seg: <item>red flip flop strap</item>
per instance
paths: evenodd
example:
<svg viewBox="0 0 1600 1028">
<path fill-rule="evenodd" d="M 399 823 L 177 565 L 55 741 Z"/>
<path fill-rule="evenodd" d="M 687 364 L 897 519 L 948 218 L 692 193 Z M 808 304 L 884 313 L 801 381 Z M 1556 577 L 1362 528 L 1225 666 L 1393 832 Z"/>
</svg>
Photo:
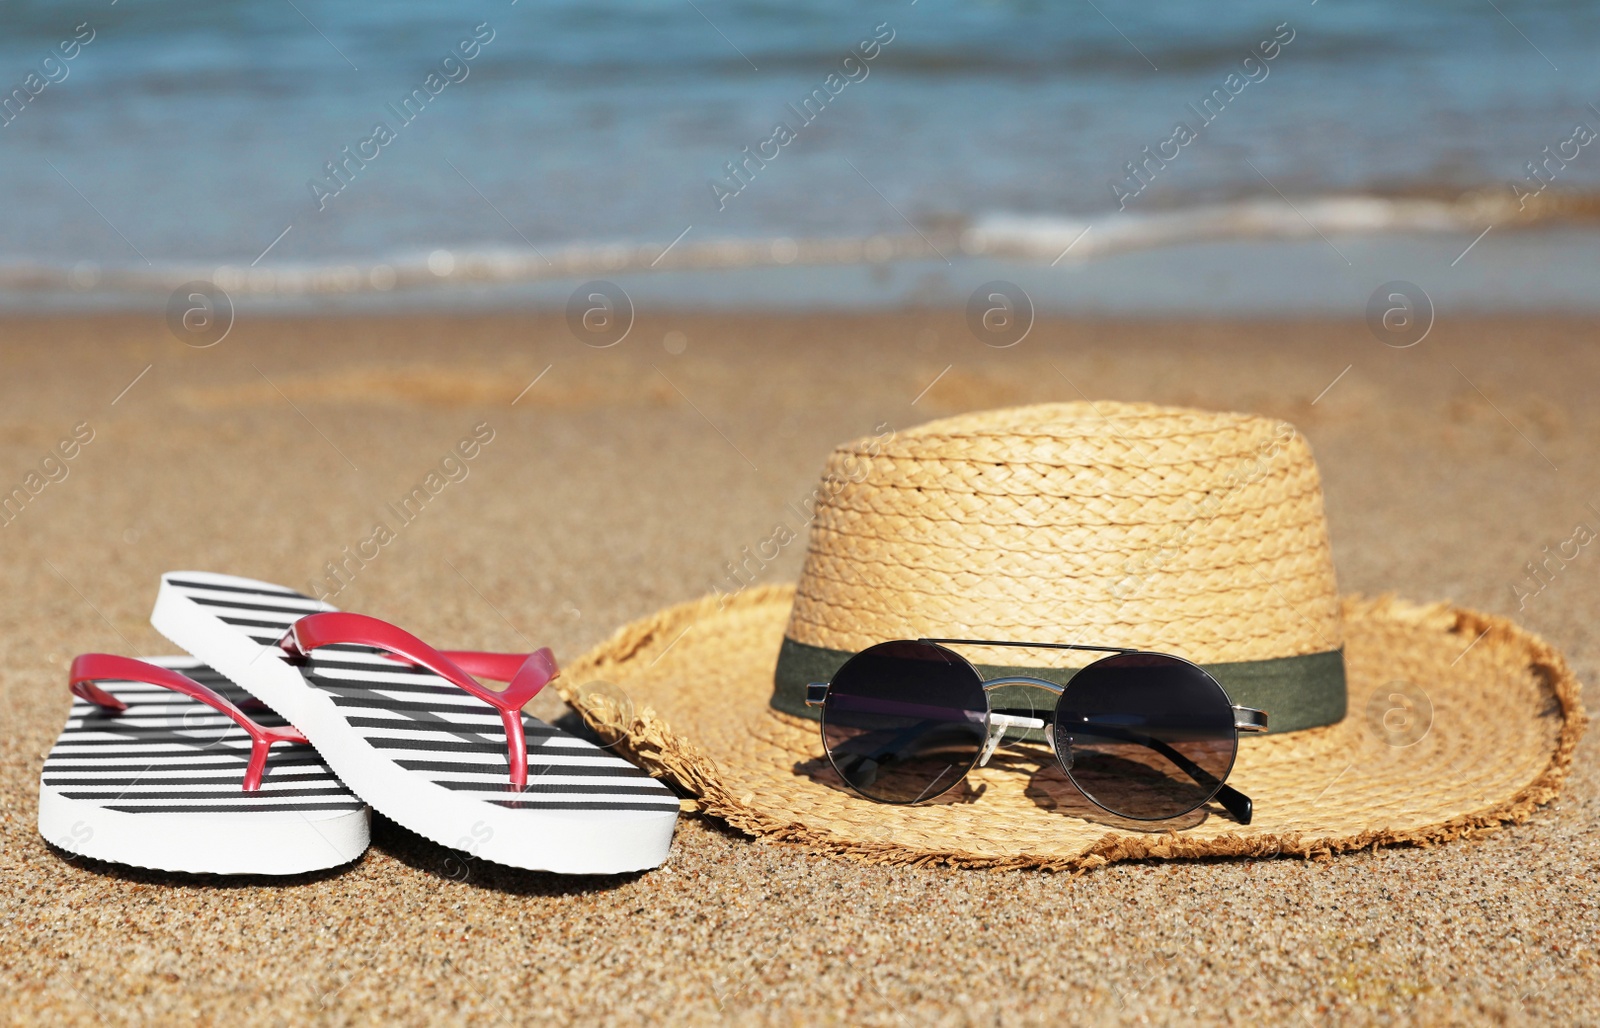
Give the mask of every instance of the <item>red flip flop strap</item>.
<svg viewBox="0 0 1600 1028">
<path fill-rule="evenodd" d="M 547 647 L 527 655 L 466 651 L 440 652 L 409 633 L 376 617 L 344 612 L 322 612 L 298 619 L 279 644 L 292 657 L 300 657 L 319 647 L 344 644 L 376 648 L 416 666 L 425 668 L 500 712 L 507 736 L 508 760 L 512 783 L 519 790 L 526 786 L 526 749 L 521 720 L 521 707 L 559 673 L 552 653 Z M 485 688 L 469 673 L 468 667 L 485 677 L 509 681 L 507 689 L 498 692 Z"/>
<path fill-rule="evenodd" d="M 530 654 L 481 651 L 447 650 L 440 652 L 474 676 L 487 678 L 508 683 L 508 687 L 499 694 L 509 704 L 522 707 L 547 684 L 560 674 L 550 648 L 542 648 Z"/>
<path fill-rule="evenodd" d="M 524 654 L 461 650 L 442 650 L 442 654 L 475 677 L 487 678 L 503 682 L 510 682 L 528 655 Z"/>
<path fill-rule="evenodd" d="M 274 742 L 307 743 L 303 734 L 291 726 L 268 728 L 261 725 L 229 700 L 203 684 L 177 671 L 140 660 L 102 653 L 89 653 L 76 656 L 69 672 L 69 688 L 74 695 L 98 706 L 120 713 L 127 709 L 127 704 L 93 683 L 108 680 L 137 682 L 163 687 L 188 697 L 214 709 L 228 717 L 242 728 L 252 740 L 252 753 L 243 783 L 244 791 L 259 790 L 269 747 Z"/>
</svg>

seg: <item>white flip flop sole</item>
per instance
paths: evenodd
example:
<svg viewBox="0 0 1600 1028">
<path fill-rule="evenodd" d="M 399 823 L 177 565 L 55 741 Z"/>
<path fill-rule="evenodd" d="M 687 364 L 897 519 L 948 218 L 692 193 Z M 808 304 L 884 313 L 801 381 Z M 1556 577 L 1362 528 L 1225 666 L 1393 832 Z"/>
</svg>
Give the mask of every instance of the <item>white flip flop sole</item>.
<svg viewBox="0 0 1600 1028">
<path fill-rule="evenodd" d="M 661 783 L 619 757 L 524 714 L 528 768 L 528 787 L 516 792 L 509 784 L 504 727 L 496 710 L 429 671 L 393 661 L 368 647 L 340 645 L 317 648 L 303 665 L 291 664 L 275 643 L 302 616 L 335 608 L 275 584 L 213 573 L 175 572 L 164 575 L 151 622 L 163 634 L 221 671 L 284 716 L 310 740 L 341 780 L 379 812 L 430 840 L 480 858 L 515 867 L 564 873 L 622 873 L 656 867 L 667 857 L 679 807 L 677 797 Z"/>
<path fill-rule="evenodd" d="M 106 680 L 98 685 L 129 707 L 114 715 L 76 696 L 66 725 L 41 770 L 38 827 L 44 839 L 62 850 L 85 857 L 155 870 L 196 873 L 289 875 L 341 866 L 360 857 L 369 844 L 369 807 L 345 788 L 313 749 L 306 745 L 280 744 L 270 750 L 261 789 L 247 793 L 242 786 L 252 745 L 246 733 L 226 716 L 197 701 L 153 684 Z M 250 699 L 236 686 L 193 657 L 157 657 L 145 662 L 179 671 L 239 704 Z M 283 723 L 268 712 L 257 712 L 257 719 L 268 726 Z"/>
</svg>

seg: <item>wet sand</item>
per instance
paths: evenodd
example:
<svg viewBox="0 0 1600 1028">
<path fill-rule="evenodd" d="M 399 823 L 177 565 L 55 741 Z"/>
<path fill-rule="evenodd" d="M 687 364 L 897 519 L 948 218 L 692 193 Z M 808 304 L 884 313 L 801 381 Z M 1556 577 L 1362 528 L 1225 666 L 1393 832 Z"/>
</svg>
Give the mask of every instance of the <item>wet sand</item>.
<svg viewBox="0 0 1600 1028">
<path fill-rule="evenodd" d="M 8 1020 L 493 1021 L 1029 1022 L 1222 1019 L 1592 1021 L 1600 974 L 1600 742 L 1586 737 L 1564 796 L 1519 827 L 1430 849 L 1393 849 L 1322 860 L 1228 860 L 1116 865 L 1083 875 L 870 867 L 749 838 L 687 814 L 666 867 L 623 879 L 564 878 L 469 863 L 378 818 L 372 850 L 351 868 L 288 883 L 172 877 L 75 860 L 49 848 L 35 831 L 38 771 L 68 709 L 66 666 L 76 652 L 171 653 L 146 620 L 160 571 L 193 567 L 338 590 L 337 604 L 394 620 L 437 644 L 505 650 L 546 643 L 569 661 L 626 621 L 727 584 L 728 564 L 772 535 L 788 504 L 806 496 L 834 442 L 963 410 L 1044 400 L 1135 399 L 1282 415 L 1304 430 L 1319 458 L 1342 591 L 1453 601 L 1515 618 L 1560 646 L 1585 682 L 1600 666 L 1600 551 L 1587 546 L 1541 583 L 1526 572 L 1585 525 L 1600 531 L 1600 352 L 1590 320 L 1445 317 L 1412 349 L 1384 347 L 1360 322 L 1041 322 L 1020 345 L 997 351 L 972 339 L 958 311 L 866 316 L 652 316 L 608 350 L 579 344 L 558 315 L 242 320 L 218 346 L 192 350 L 156 317 L 0 320 L 0 489 L 45 482 L 0 528 L 0 711 L 0 1006 Z M 494 440 L 371 560 L 347 560 L 460 439 L 487 423 Z M 758 582 L 793 580 L 803 554 L 796 544 L 760 569 Z M 67 460 L 56 447 L 84 424 L 93 435 Z M 559 716 L 559 700 L 541 696 L 537 713 Z"/>
</svg>

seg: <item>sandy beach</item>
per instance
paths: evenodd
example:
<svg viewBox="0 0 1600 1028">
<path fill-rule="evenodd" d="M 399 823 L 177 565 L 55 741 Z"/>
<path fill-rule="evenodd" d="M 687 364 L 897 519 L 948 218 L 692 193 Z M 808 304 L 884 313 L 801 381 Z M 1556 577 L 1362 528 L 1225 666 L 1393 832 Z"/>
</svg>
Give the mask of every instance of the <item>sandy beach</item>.
<svg viewBox="0 0 1600 1028">
<path fill-rule="evenodd" d="M 1585 738 L 1563 796 L 1524 824 L 1430 849 L 1391 849 L 1332 858 L 1130 863 L 1069 875 L 866 866 L 745 837 L 707 818 L 684 815 L 667 866 L 623 879 L 562 878 L 468 861 L 375 817 L 373 848 L 351 868 L 288 883 L 163 876 L 68 858 L 35 831 L 39 769 L 67 711 L 66 667 L 76 652 L 173 653 L 146 620 L 162 570 L 212 569 L 280 582 L 400 624 L 440 646 L 514 650 L 548 644 L 567 663 L 629 620 L 728 585 L 732 568 L 787 521 L 836 442 L 961 411 L 1048 400 L 1139 399 L 1284 417 L 1304 431 L 1320 461 L 1341 592 L 1454 602 L 1516 619 L 1560 647 L 1585 683 L 1600 672 L 1600 552 L 1587 545 L 1536 578 L 1528 572 L 1586 527 L 1600 532 L 1596 323 L 1550 316 L 1441 317 L 1424 341 L 1405 350 L 1383 345 L 1361 321 L 1040 321 L 1020 345 L 996 350 L 973 339 L 960 311 L 913 310 L 869 315 L 642 315 L 622 343 L 600 350 L 577 342 L 559 314 L 242 319 L 220 344 L 197 350 L 175 339 L 159 315 L 0 319 L 0 490 L 13 496 L 1 529 L 0 925 L 0 1008 L 6 1021 L 607 1022 L 1093 1023 L 1156 1020 L 1597 1022 L 1600 741 Z M 423 504 L 404 504 L 461 438 L 489 440 Z M 804 543 L 785 547 L 739 583 L 793 581 Z M 532 709 L 552 719 L 565 709 L 547 694 Z M 381 522 L 394 540 L 367 546 Z"/>
</svg>

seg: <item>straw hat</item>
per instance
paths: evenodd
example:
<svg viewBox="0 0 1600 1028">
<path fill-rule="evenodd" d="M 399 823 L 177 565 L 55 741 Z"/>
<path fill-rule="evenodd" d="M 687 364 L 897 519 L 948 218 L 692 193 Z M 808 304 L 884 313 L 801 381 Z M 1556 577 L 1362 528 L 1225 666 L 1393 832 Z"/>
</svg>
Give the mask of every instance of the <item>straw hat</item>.
<svg viewBox="0 0 1600 1028">
<path fill-rule="evenodd" d="M 1440 604 L 1338 597 L 1317 470 L 1308 446 L 1292 425 L 1258 417 L 1122 403 L 1061 403 L 971 414 L 857 440 L 835 449 L 821 483 L 764 545 L 773 548 L 811 525 L 800 584 L 725 591 L 630 624 L 572 665 L 557 684 L 594 729 L 643 766 L 688 791 L 701 809 L 747 832 L 872 861 L 1077 870 L 1128 858 L 1329 853 L 1381 844 L 1443 841 L 1521 820 L 1556 795 L 1585 722 L 1577 682 L 1559 652 L 1508 620 Z M 1045 749 L 1007 751 L 942 800 L 915 806 L 880 805 L 848 791 L 823 756 L 815 714 L 803 705 L 804 683 L 825 680 L 851 653 L 880 641 L 927 636 L 1086 643 L 1172 652 L 1209 668 L 1237 703 L 1270 710 L 1272 732 L 1243 738 L 1230 782 L 1255 800 L 1255 821 L 1245 828 L 1214 808 L 1154 826 L 1108 816 L 1081 798 Z M 965 650 L 986 676 L 1028 652 Z M 1050 678 L 1060 666 L 1023 672 Z"/>
</svg>

